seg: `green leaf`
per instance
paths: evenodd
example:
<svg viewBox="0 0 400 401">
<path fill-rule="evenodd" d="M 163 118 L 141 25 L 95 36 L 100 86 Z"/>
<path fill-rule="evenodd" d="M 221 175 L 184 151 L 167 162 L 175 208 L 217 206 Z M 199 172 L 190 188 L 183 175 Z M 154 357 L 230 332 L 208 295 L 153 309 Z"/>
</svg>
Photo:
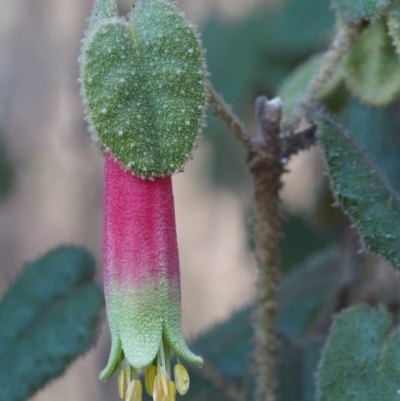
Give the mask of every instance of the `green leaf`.
<svg viewBox="0 0 400 401">
<path fill-rule="evenodd" d="M 333 0 L 333 4 L 335 9 L 339 12 L 340 16 L 349 22 L 358 23 L 364 20 L 375 21 L 382 15 L 386 8 L 389 4 L 391 0 Z"/>
<path fill-rule="evenodd" d="M 389 32 L 393 40 L 394 45 L 398 54 L 400 55 L 400 0 L 392 0 L 388 11 L 387 18 Z"/>
<path fill-rule="evenodd" d="M 92 13 L 89 19 L 87 28 L 86 35 L 90 34 L 91 30 L 95 29 L 96 25 L 98 25 L 105 20 L 115 18 L 118 16 L 116 0 L 95 0 Z"/>
<path fill-rule="evenodd" d="M 367 27 L 354 42 L 346 59 L 345 66 L 345 71 L 346 81 L 351 91 L 355 94 L 365 103 L 376 106 L 382 106 L 391 103 L 400 93 L 400 61 L 387 30 L 385 21 L 381 20 Z"/>
<path fill-rule="evenodd" d="M 28 265 L 6 293 L 0 304 L 0 401 L 19 401 L 27 399 L 51 380 L 62 374 L 70 363 L 89 348 L 95 340 L 103 302 L 102 290 L 92 282 L 95 272 L 94 260 L 90 254 L 80 248 L 61 246 Z"/>
<path fill-rule="evenodd" d="M 81 73 L 82 93 L 86 108 L 87 118 L 96 141 L 100 142 L 106 150 L 110 150 L 117 160 L 140 177 L 149 178 L 171 174 L 181 170 L 186 161 L 190 158 L 197 138 L 204 124 L 206 103 L 206 85 L 207 71 L 205 66 L 203 50 L 196 32 L 174 5 L 162 0 L 142 0 L 137 3 L 128 20 L 115 18 L 104 19 L 87 31 L 87 37 L 84 44 L 81 61 Z"/>
<path fill-rule="evenodd" d="M 398 246 L 398 241 L 400 237 L 400 201 L 397 196 L 388 186 L 377 171 L 376 167 L 367 160 L 365 156 L 346 132 L 330 118 L 320 113 L 316 118 L 318 126 L 319 137 L 323 150 L 329 174 L 332 182 L 335 195 L 345 211 L 349 214 L 356 224 L 362 236 L 367 248 L 383 256 L 396 268 L 400 268 L 400 250 Z"/>
<path fill-rule="evenodd" d="M 329 339 L 324 350 L 318 375 L 318 401 L 335 401 L 339 400 L 354 401 L 393 401 L 400 398 L 400 333 L 398 329 L 393 332 L 390 314 L 381 309 L 375 309 L 365 306 L 359 306 L 342 312 L 334 322 Z"/>
<path fill-rule="evenodd" d="M 383 171 L 391 186 L 398 192 L 400 192 L 400 165 L 399 161 L 400 155 L 400 138 L 399 134 L 400 126 L 400 116 L 397 103 L 381 108 L 370 107 L 361 103 L 354 99 L 348 105 L 344 113 L 343 120 L 346 126 L 352 133 L 357 143 L 365 150 L 367 154 L 379 168 Z"/>
<path fill-rule="evenodd" d="M 308 86 L 309 82 L 317 72 L 320 66 L 322 58 L 321 54 L 314 55 L 298 67 L 296 69 L 284 82 L 278 91 L 278 95 L 283 99 L 283 116 L 288 117 L 302 97 L 301 96 Z M 335 72 L 326 83 L 320 95 L 320 99 L 323 99 L 327 97 L 335 91 L 343 81 L 343 67 L 341 63 L 340 65 L 335 71 Z"/>
</svg>

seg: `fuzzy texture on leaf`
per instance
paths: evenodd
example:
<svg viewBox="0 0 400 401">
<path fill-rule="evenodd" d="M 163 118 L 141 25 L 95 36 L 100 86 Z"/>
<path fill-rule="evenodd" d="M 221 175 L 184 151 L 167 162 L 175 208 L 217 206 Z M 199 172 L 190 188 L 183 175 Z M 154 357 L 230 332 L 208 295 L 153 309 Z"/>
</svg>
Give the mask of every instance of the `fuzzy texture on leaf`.
<svg viewBox="0 0 400 401">
<path fill-rule="evenodd" d="M 355 23 L 359 23 L 364 20 L 373 21 L 377 20 L 383 13 L 389 4 L 391 0 L 333 0 L 333 5 L 342 18 L 348 22 Z"/>
<path fill-rule="evenodd" d="M 398 194 L 400 191 L 400 165 L 399 161 L 400 151 L 399 131 L 400 123 L 400 119 L 399 106 L 397 102 L 388 106 L 381 108 L 372 107 L 364 104 L 353 98 L 347 106 L 343 116 L 343 121 L 345 125 L 352 133 L 356 141 L 373 161 L 384 173 L 390 184 Z"/>
<path fill-rule="evenodd" d="M 95 340 L 103 304 L 103 295 L 98 285 L 92 282 L 95 272 L 94 258 L 83 249 L 72 247 L 62 246 L 50 252 L 36 261 L 29 263 L 4 296 L 0 304 L 0 401 L 25 401 L 51 380 L 61 375 L 72 361 L 87 350 Z"/>
<path fill-rule="evenodd" d="M 400 0 L 393 0 L 389 8 L 387 15 L 387 20 L 389 32 L 393 40 L 393 43 L 396 49 L 398 55 L 400 55 Z"/>
<path fill-rule="evenodd" d="M 112 347 L 108 364 L 100 375 L 101 380 L 106 380 L 116 370 L 124 356 L 132 367 L 138 370 L 143 370 L 153 362 L 160 348 L 162 337 L 181 358 L 198 366 L 202 366 L 202 359 L 190 351 L 182 335 L 180 317 L 180 275 L 171 176 L 152 180 L 144 180 L 135 176 L 128 170 L 124 170 L 111 154 L 107 152 L 105 167 L 104 213 L 103 226 L 103 268 L 107 313 L 112 339 Z"/>
<path fill-rule="evenodd" d="M 354 401 L 393 401 L 400 398 L 400 333 L 398 329 L 393 331 L 391 317 L 386 311 L 365 306 L 359 306 L 345 311 L 336 318 L 322 356 L 318 376 L 318 401 L 335 401 L 339 400 Z"/>
<path fill-rule="evenodd" d="M 391 189 L 377 169 L 366 157 L 364 153 L 360 150 L 347 132 L 329 117 L 320 113 L 316 118 L 318 126 L 319 139 L 322 146 L 327 167 L 333 187 L 333 192 L 344 210 L 350 215 L 360 232 L 367 248 L 385 257 L 397 270 L 400 266 L 400 250 L 398 243 L 400 236 L 400 200 L 395 192 Z"/>
<path fill-rule="evenodd" d="M 354 42 L 346 59 L 345 66 L 345 73 L 346 81 L 351 91 L 361 99 L 364 103 L 375 106 L 382 106 L 391 103 L 400 93 L 400 61 L 387 30 L 385 21 L 381 20 L 366 28 Z"/>
<path fill-rule="evenodd" d="M 207 100 L 205 85 L 207 76 L 204 55 L 197 33 L 175 6 L 165 0 L 139 0 L 129 16 L 128 21 L 116 16 L 114 0 L 97 0 L 86 34 L 80 60 L 82 95 L 93 139 L 105 150 L 110 149 L 119 161 L 138 176 L 145 178 L 164 176 L 181 170 L 186 161 L 190 158 L 204 123 Z"/>
</svg>

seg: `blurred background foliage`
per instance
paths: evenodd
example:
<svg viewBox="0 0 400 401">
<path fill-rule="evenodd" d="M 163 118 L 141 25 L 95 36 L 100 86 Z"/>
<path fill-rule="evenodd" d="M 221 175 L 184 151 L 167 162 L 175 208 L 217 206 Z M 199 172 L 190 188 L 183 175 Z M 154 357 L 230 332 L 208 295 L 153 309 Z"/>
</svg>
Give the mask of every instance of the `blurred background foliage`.
<svg viewBox="0 0 400 401">
<path fill-rule="evenodd" d="M 98 291 L 93 258 L 85 251 L 76 247 L 59 248 L 25 267 L 15 280 L 19 266 L 61 243 L 81 243 L 90 250 L 96 260 L 100 260 L 102 159 L 92 152 L 82 115 L 77 85 L 79 42 L 92 0 L 50 3 L 14 1 L 14 7 L 0 0 L 10 13 L 0 21 L 0 39 L 7 45 L 0 55 L 0 219 L 2 228 L 0 238 L 1 284 L 0 325 L 35 304 L 36 323 L 26 322 L 18 337 L 21 347 L 8 347 L 0 364 L 0 401 L 22 400 L 62 373 L 71 361 L 93 345 L 97 337 L 102 301 Z M 199 154 L 184 176 L 176 178 L 177 215 L 183 270 L 183 317 L 185 334 L 199 334 L 192 345 L 207 360 L 203 370 L 191 370 L 192 385 L 186 397 L 187 401 L 240 399 L 240 394 L 251 400 L 254 387 L 251 355 L 252 345 L 252 285 L 255 273 L 251 270 L 252 232 L 251 180 L 246 168 L 246 154 L 222 124 L 213 118 L 211 109 Z M 322 162 L 318 152 L 312 151 L 294 158 L 289 165 L 283 196 L 285 220 L 281 245 L 282 284 L 279 290 L 280 315 L 278 328 L 281 344 L 280 364 L 278 368 L 280 401 L 316 401 L 315 372 L 335 314 L 354 304 L 385 305 L 395 316 L 400 310 L 399 279 L 381 258 L 361 252 L 360 238 L 347 216 L 337 207 L 327 179 L 322 174 Z M 249 127 L 254 129 L 253 102 L 258 95 L 274 96 L 279 93 L 292 105 L 317 67 L 320 54 L 328 45 L 334 32 L 335 14 L 328 0 L 306 0 L 258 1 L 234 19 L 216 10 L 217 4 L 229 10 L 235 1 L 200 3 L 205 10 L 199 23 L 212 83 Z M 342 66 L 321 100 L 351 132 L 356 142 L 377 165 L 394 191 L 399 189 L 400 124 L 398 99 L 380 108 L 365 104 L 351 95 Z M 35 401 L 46 401 L 56 397 L 63 401 L 118 399 L 115 380 L 105 385 L 97 383 L 97 375 L 107 356 L 109 345 L 108 328 L 101 332 L 96 354 L 92 352 L 71 369 L 63 379 L 34 397 Z M 34 281 L 40 287 L 44 268 L 55 274 L 52 265 L 68 274 L 81 270 L 81 276 L 60 291 L 54 304 L 51 297 L 39 300 L 22 286 L 24 282 Z M 194 2 L 181 0 L 181 7 L 195 19 Z M 49 276 L 46 288 L 56 289 L 60 278 Z M 7 344 L 1 328 L 7 323 L 0 327 L 0 356 Z M 127 12 L 132 2 L 127 0 L 118 3 L 122 12 Z M 50 332 L 45 328 L 64 326 L 66 330 Z M 46 344 L 37 341 L 46 334 L 50 336 Z M 31 375 L 32 366 L 44 368 Z M 31 356 L 22 350 L 36 348 Z M 25 365 L 17 363 L 18 358 L 25 359 Z"/>
</svg>

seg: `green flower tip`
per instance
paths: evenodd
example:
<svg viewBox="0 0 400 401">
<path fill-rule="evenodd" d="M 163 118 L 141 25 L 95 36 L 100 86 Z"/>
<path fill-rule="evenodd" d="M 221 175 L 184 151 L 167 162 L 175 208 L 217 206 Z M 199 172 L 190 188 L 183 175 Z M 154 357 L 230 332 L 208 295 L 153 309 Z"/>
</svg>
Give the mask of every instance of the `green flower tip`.
<svg viewBox="0 0 400 401">
<path fill-rule="evenodd" d="M 141 401 L 142 384 L 138 378 L 138 372 L 145 370 L 145 385 L 147 393 L 152 396 L 154 400 L 161 401 L 174 401 L 176 392 L 183 396 L 188 391 L 190 380 L 189 375 L 185 367 L 181 364 L 180 359 L 181 358 L 199 367 L 203 366 L 203 359 L 193 354 L 189 349 L 180 332 L 179 338 L 175 341 L 168 340 L 166 335 L 161 337 L 156 355 L 151 354 L 147 355 L 148 363 L 143 364 L 143 361 L 130 361 L 129 356 L 124 353 L 120 339 L 113 338 L 112 347 L 110 354 L 109 361 L 105 369 L 101 372 L 99 377 L 101 381 L 106 381 L 115 371 L 119 370 L 118 383 L 118 390 L 121 398 L 127 400 Z M 177 364 L 171 369 L 170 353 L 171 349 L 177 354 Z M 144 336 L 143 341 L 144 345 L 149 338 Z M 150 348 L 145 345 L 144 348 Z"/>
</svg>

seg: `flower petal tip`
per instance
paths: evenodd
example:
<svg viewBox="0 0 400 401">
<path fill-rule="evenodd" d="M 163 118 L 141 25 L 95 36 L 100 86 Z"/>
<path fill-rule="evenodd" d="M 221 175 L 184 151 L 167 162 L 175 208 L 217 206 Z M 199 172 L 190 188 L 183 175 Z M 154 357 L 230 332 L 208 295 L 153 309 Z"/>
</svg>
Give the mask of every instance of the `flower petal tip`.
<svg viewBox="0 0 400 401">
<path fill-rule="evenodd" d="M 99 379 L 104 382 L 117 370 L 123 358 L 123 354 L 120 340 L 116 340 L 112 339 L 112 344 L 110 353 L 108 361 L 106 366 L 101 372 L 99 376 Z"/>
<path fill-rule="evenodd" d="M 196 356 L 196 360 L 192 363 L 196 366 L 200 368 L 203 366 L 204 362 L 203 358 L 199 356 Z"/>
</svg>

